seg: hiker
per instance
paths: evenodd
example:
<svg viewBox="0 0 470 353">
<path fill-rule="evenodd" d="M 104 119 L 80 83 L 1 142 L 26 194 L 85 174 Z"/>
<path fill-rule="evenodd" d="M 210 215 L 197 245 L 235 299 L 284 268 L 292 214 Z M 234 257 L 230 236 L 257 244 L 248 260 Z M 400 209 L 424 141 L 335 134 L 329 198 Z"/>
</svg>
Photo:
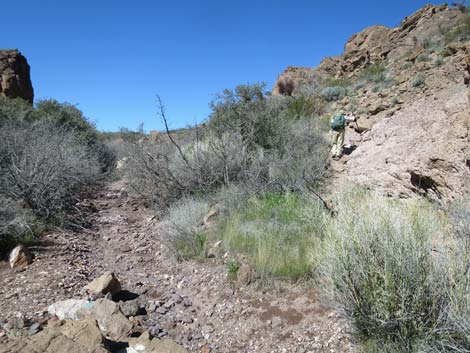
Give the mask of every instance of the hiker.
<svg viewBox="0 0 470 353">
<path fill-rule="evenodd" d="M 342 156 L 344 140 L 345 136 L 345 128 L 347 122 L 352 122 L 356 121 L 356 117 L 350 111 L 346 114 L 342 111 L 340 111 L 331 118 L 330 123 L 331 131 L 330 131 L 333 147 L 332 146 L 333 160 L 339 160 Z"/>
</svg>

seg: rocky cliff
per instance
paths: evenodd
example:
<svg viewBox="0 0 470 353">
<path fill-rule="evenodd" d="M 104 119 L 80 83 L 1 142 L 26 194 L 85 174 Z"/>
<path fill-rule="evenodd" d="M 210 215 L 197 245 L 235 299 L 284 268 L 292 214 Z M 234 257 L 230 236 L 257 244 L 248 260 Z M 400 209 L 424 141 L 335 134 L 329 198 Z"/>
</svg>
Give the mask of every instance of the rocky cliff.
<svg viewBox="0 0 470 353">
<path fill-rule="evenodd" d="M 34 93 L 30 77 L 30 67 L 25 57 L 17 50 L 0 50 L 0 95 L 12 98 L 20 97 L 33 104 Z"/>
<path fill-rule="evenodd" d="M 347 129 L 346 143 L 347 153 L 340 162 L 332 162 L 331 167 L 332 174 L 344 182 L 358 182 L 387 194 L 402 197 L 425 195 L 433 199 L 450 201 L 470 192 L 470 110 L 469 93 L 470 73 L 470 14 L 467 9 L 428 5 L 406 18 L 395 28 L 374 26 L 352 36 L 345 45 L 344 53 L 337 57 L 325 58 L 317 68 L 301 68 L 289 67 L 278 77 L 272 94 L 295 95 L 308 93 L 324 98 L 328 115 L 339 109 L 353 110 L 359 117 L 358 124 Z M 332 98 L 324 94 L 328 90 L 342 93 Z"/>
</svg>

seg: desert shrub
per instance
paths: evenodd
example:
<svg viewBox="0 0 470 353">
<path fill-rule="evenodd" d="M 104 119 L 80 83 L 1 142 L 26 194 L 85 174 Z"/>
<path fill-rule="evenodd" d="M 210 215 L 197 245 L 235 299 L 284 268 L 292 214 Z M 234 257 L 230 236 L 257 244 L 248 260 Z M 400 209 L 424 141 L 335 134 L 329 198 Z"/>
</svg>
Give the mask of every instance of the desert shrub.
<svg viewBox="0 0 470 353">
<path fill-rule="evenodd" d="M 6 255 L 7 251 L 19 243 L 26 244 L 38 237 L 44 230 L 44 225 L 30 210 L 22 208 L 15 202 L 0 195 L 0 256 Z"/>
<path fill-rule="evenodd" d="M 441 57 L 438 57 L 438 59 L 437 57 L 433 63 L 433 65 L 437 67 L 443 65 L 444 61 L 445 60 Z"/>
<path fill-rule="evenodd" d="M 366 80 L 366 81 L 374 83 L 378 83 L 384 81 L 386 77 L 386 67 L 383 61 L 378 61 L 364 68 L 361 74 L 362 79 Z"/>
<path fill-rule="evenodd" d="M 26 101 L 20 98 L 13 99 L 0 96 L 0 127 L 5 124 L 10 124 L 14 122 L 26 122 L 35 120 L 34 111 L 32 106 Z"/>
<path fill-rule="evenodd" d="M 53 218 L 61 223 L 64 221 L 64 214 L 75 202 L 73 196 L 80 187 L 96 178 L 99 172 L 99 167 L 96 156 L 84 145 L 80 141 L 78 136 L 73 132 L 46 121 L 40 121 L 33 124 L 18 125 L 14 124 L 3 126 L 0 132 L 0 194 L 12 200 L 20 200 L 38 216 L 45 218 Z"/>
<path fill-rule="evenodd" d="M 128 177 L 131 187 L 141 195 L 157 205 L 161 210 L 167 207 L 172 203 L 185 196 L 194 195 L 207 195 L 223 185 L 228 185 L 233 182 L 243 179 L 248 158 L 246 149 L 242 144 L 242 137 L 235 132 L 232 134 L 224 133 L 220 136 L 208 135 L 201 141 L 195 141 L 181 146 L 181 152 L 170 142 L 156 144 L 145 142 L 134 144 L 129 144 L 126 153 L 126 160 L 124 172 Z"/>
<path fill-rule="evenodd" d="M 311 255 L 317 253 L 323 233 L 323 219 L 326 215 L 322 205 L 309 197 L 291 193 L 286 194 L 268 193 L 257 197 L 253 197 L 249 199 L 239 208 L 230 213 L 228 217 L 222 221 L 215 234 L 220 234 L 227 251 L 237 254 L 245 254 L 259 275 L 264 278 L 273 277 L 291 277 L 295 278 L 309 276 L 316 265 L 316 257 Z"/>
<path fill-rule="evenodd" d="M 113 167 L 115 160 L 115 155 L 106 146 L 103 139 L 94 126 L 83 114 L 80 110 L 73 105 L 68 103 L 61 103 L 53 99 L 37 101 L 35 115 L 38 119 L 48 121 L 55 125 L 74 133 L 79 142 L 87 146 L 97 157 L 103 171 L 109 170 Z"/>
<path fill-rule="evenodd" d="M 362 191 L 352 190 L 338 202 L 338 214 L 331 224 L 330 237 L 326 243 L 326 256 L 322 269 L 322 275 L 325 280 L 327 290 L 352 321 L 359 335 L 366 340 L 371 339 L 380 342 L 393 343 L 403 352 L 411 352 L 416 346 L 438 322 L 442 308 L 446 303 L 446 279 L 439 250 L 432 243 L 433 238 L 441 233 L 443 229 L 438 216 L 429 206 L 415 202 L 399 203 L 368 194 Z"/>
<path fill-rule="evenodd" d="M 278 90 L 281 95 L 288 96 L 292 96 L 295 87 L 294 83 L 292 79 L 281 79 L 283 80 L 279 80 L 277 83 Z"/>
<path fill-rule="evenodd" d="M 425 83 L 425 79 L 423 75 L 417 74 L 411 81 L 412 88 L 413 87 L 419 87 L 424 85 Z"/>
<path fill-rule="evenodd" d="M 416 57 L 416 61 L 419 62 L 427 62 L 431 61 L 431 57 L 426 53 L 422 53 L 420 54 Z"/>
<path fill-rule="evenodd" d="M 189 139 L 179 142 L 172 138 L 165 142 L 154 144 L 143 142 L 132 144 L 126 163 L 126 171 L 132 186 L 145 197 L 150 197 L 164 207 L 184 196 L 191 195 L 202 195 L 206 197 L 221 187 L 242 183 L 253 190 L 275 191 L 298 190 L 306 190 L 314 188 L 323 175 L 329 148 L 318 127 L 323 126 L 320 121 L 299 117 L 294 121 L 288 117 L 289 102 L 297 98 L 270 97 L 264 93 L 262 84 L 252 86 L 240 86 L 232 91 L 227 90 L 211 104 L 213 110 L 203 136 L 196 133 Z"/>
<path fill-rule="evenodd" d="M 320 116 L 325 113 L 326 109 L 326 103 L 324 99 L 319 95 L 306 95 L 300 94 L 292 98 L 288 103 L 286 110 L 286 114 L 287 118 L 291 119 L 296 120 L 304 118 L 311 118 L 315 117 Z"/>
<path fill-rule="evenodd" d="M 350 192 L 341 194 L 337 201 L 337 215 L 327 223 L 324 256 L 318 271 L 326 292 L 350 318 L 363 341 L 365 352 L 468 352 L 470 348 L 470 276 L 469 233 L 470 227 L 469 204 L 468 200 L 456 204 L 449 213 L 453 227 L 450 233 L 446 217 L 431 206 L 419 201 L 402 202 L 383 198 L 354 187 Z"/>
<path fill-rule="evenodd" d="M 455 41 L 466 41 L 470 39 L 470 13 L 466 13 L 453 29 L 445 34 L 445 40 L 447 43 Z"/>
<path fill-rule="evenodd" d="M 229 260 L 227 263 L 227 265 L 228 277 L 232 280 L 236 280 L 238 271 L 240 267 L 240 265 L 237 261 L 233 260 Z"/>
<path fill-rule="evenodd" d="M 405 63 L 401 65 L 400 69 L 405 70 L 410 69 L 412 66 L 413 68 L 413 66 L 412 62 L 408 61 L 405 62 Z"/>
<path fill-rule="evenodd" d="M 238 86 L 233 90 L 225 90 L 212 101 L 210 105 L 212 110 L 208 125 L 209 130 L 218 135 L 226 133 L 238 132 L 241 136 L 243 143 L 249 150 L 253 150 L 259 147 L 270 149 L 276 144 L 277 131 L 279 130 L 279 125 L 282 121 L 281 114 L 286 108 L 289 101 L 281 97 L 268 97 L 268 93 L 265 89 L 266 84 L 255 84 L 251 85 L 242 85 Z"/>
<path fill-rule="evenodd" d="M 205 254 L 207 235 L 198 227 L 209 210 L 209 206 L 207 202 L 193 198 L 184 198 L 170 206 L 165 220 L 170 226 L 168 242 L 169 246 L 174 252 L 179 260 L 186 260 L 204 257 Z"/>
<path fill-rule="evenodd" d="M 334 86 L 332 87 L 327 87 L 323 89 L 320 93 L 320 96 L 329 102 L 334 101 L 340 100 L 341 99 L 347 95 L 347 89 L 343 87 L 339 86 Z"/>
<path fill-rule="evenodd" d="M 341 78 L 336 78 L 330 77 L 323 82 L 323 86 L 326 87 L 342 87 L 346 89 L 352 85 L 352 83 L 351 79 L 343 77 Z"/>
</svg>

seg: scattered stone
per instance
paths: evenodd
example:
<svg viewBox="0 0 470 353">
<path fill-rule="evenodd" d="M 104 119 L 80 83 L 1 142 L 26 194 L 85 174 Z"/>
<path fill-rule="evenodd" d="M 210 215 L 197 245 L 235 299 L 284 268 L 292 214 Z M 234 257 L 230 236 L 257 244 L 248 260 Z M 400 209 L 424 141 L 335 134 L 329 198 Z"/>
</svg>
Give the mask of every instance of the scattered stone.
<svg viewBox="0 0 470 353">
<path fill-rule="evenodd" d="M 150 336 L 148 332 L 144 332 L 140 337 L 136 338 L 131 338 L 129 341 L 129 347 L 123 350 L 118 353 L 188 353 L 185 349 L 172 340 L 164 339 L 150 339 Z"/>
<path fill-rule="evenodd" d="M 237 284 L 240 286 L 246 286 L 253 282 L 255 277 L 254 274 L 254 270 L 251 269 L 248 265 L 244 264 L 242 264 L 238 270 L 237 273 Z"/>
<path fill-rule="evenodd" d="M 128 245 L 125 244 L 120 247 L 120 251 L 124 253 L 131 252 L 132 250 L 132 248 Z"/>
<path fill-rule="evenodd" d="M 28 335 L 30 335 L 30 336 L 34 335 L 40 331 L 41 325 L 39 323 L 35 323 L 31 325 L 28 331 Z"/>
<path fill-rule="evenodd" d="M 132 300 L 128 301 L 120 302 L 119 305 L 121 311 L 126 317 L 135 316 L 139 314 L 141 308 L 139 304 L 138 300 Z"/>
<path fill-rule="evenodd" d="M 12 329 L 20 329 L 24 328 L 25 324 L 25 323 L 23 319 L 19 317 L 15 317 L 8 320 L 7 325 L 6 323 L 5 328 Z"/>
<path fill-rule="evenodd" d="M 158 314 L 162 314 L 163 315 L 167 313 L 168 309 L 164 306 L 161 306 L 157 308 L 156 311 Z"/>
<path fill-rule="evenodd" d="M 118 280 L 112 272 L 106 272 L 101 276 L 95 279 L 86 286 L 84 287 L 88 292 L 95 293 L 108 294 L 106 293 L 116 294 L 121 291 L 121 286 Z"/>
<path fill-rule="evenodd" d="M 217 241 L 211 246 L 209 248 L 207 252 L 207 258 L 214 258 L 219 257 L 222 251 L 221 245 L 222 243 L 222 241 Z"/>
<path fill-rule="evenodd" d="M 48 307 L 48 311 L 51 315 L 55 315 L 61 320 L 67 319 L 76 320 L 78 319 L 77 311 L 81 309 L 91 305 L 92 304 L 88 300 L 74 299 L 67 299 L 69 300 L 60 301 L 52 304 Z"/>
<path fill-rule="evenodd" d="M 147 307 L 147 311 L 151 313 L 156 311 L 157 307 L 157 304 L 155 302 L 151 302 Z"/>
<path fill-rule="evenodd" d="M 11 268 L 25 268 L 30 264 L 32 263 L 33 257 L 30 251 L 26 247 L 22 245 L 18 245 L 10 252 L 9 259 L 9 263 Z"/>
<path fill-rule="evenodd" d="M 194 321 L 192 317 L 188 315 L 184 315 L 182 318 L 182 322 L 188 324 L 194 323 L 192 322 Z"/>
</svg>

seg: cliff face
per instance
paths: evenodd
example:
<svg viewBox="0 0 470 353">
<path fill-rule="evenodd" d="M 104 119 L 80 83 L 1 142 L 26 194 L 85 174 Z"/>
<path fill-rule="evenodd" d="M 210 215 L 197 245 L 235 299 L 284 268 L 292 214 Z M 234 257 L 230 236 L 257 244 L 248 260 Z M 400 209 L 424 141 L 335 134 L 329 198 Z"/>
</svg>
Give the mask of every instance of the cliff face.
<svg viewBox="0 0 470 353">
<path fill-rule="evenodd" d="M 30 77 L 30 67 L 25 57 L 17 50 L 0 50 L 0 95 L 11 98 L 22 98 L 32 104 L 33 103 L 34 95 L 33 89 Z"/>
<path fill-rule="evenodd" d="M 359 118 L 358 124 L 347 129 L 346 140 L 349 154 L 344 156 L 341 161 L 331 163 L 332 177 L 344 182 L 356 182 L 390 195 L 406 198 L 421 195 L 449 202 L 470 192 L 470 104 L 469 100 L 470 68 L 470 44 L 467 32 L 470 27 L 470 14 L 453 7 L 427 5 L 407 18 L 397 27 L 372 26 L 351 37 L 345 45 L 344 53 L 337 57 L 326 57 L 317 68 L 301 68 L 289 67 L 279 77 L 273 89 L 273 94 L 284 94 L 280 88 L 288 81 L 293 95 L 307 93 L 321 96 L 322 89 L 329 86 L 340 86 L 348 93 L 334 101 L 325 102 L 328 115 L 338 109 L 353 110 Z M 308 72 L 308 81 L 303 78 Z"/>
</svg>

